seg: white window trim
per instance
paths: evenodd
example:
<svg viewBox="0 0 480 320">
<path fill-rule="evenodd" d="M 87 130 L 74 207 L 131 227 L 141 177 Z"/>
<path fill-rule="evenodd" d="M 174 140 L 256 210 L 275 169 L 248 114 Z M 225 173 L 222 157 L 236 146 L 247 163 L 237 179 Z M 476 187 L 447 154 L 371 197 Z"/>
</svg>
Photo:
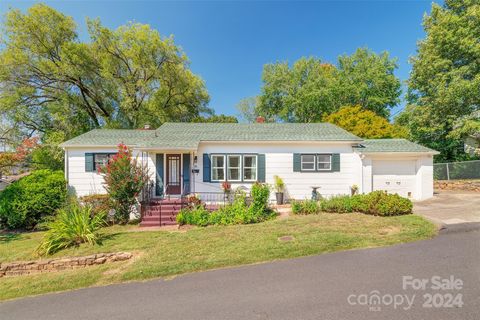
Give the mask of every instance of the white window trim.
<svg viewBox="0 0 480 320">
<path fill-rule="evenodd" d="M 211 181 L 214 182 L 221 182 L 226 181 L 227 177 L 226 166 L 226 159 L 225 155 L 221 154 L 212 154 L 211 157 Z M 221 169 L 219 168 L 223 168 L 224 174 L 224 179 L 218 180 L 213 179 L 213 173 L 214 169 Z M 223 167 L 214 167 L 214 163 L 213 158 L 215 157 L 223 157 L 224 161 L 223 162 Z"/>
<path fill-rule="evenodd" d="M 317 171 L 330 171 L 332 167 L 332 154 L 317 154 L 316 157 L 316 163 Z M 329 156 L 329 162 L 322 162 L 318 161 L 319 157 L 320 156 Z M 318 164 L 320 163 L 324 164 L 327 163 L 329 164 L 329 167 L 327 168 L 319 168 Z"/>
<path fill-rule="evenodd" d="M 257 181 L 258 179 L 258 155 L 254 154 L 244 154 L 242 158 L 242 164 L 243 164 L 241 172 L 242 174 L 242 181 L 249 182 Z M 253 167 L 245 167 L 245 160 L 244 162 L 245 157 L 254 157 L 255 159 L 255 179 L 244 179 L 245 175 L 244 173 L 245 169 L 253 169 Z"/>
<path fill-rule="evenodd" d="M 231 154 L 227 155 L 227 160 L 226 164 L 227 172 L 226 179 L 227 181 L 236 182 L 241 182 L 242 180 L 242 172 L 243 174 L 242 167 L 243 159 L 242 155 L 238 154 Z M 239 179 L 234 180 L 229 178 L 230 168 L 234 168 L 239 170 L 238 171 L 239 175 L 238 174 Z M 236 157 L 239 158 L 239 166 L 237 167 L 230 167 L 229 163 L 229 159 L 232 157 Z"/>
<path fill-rule="evenodd" d="M 300 159 L 301 167 L 301 171 L 305 171 L 312 172 L 316 171 L 316 165 L 317 159 L 315 154 L 301 154 Z M 313 163 L 313 168 L 311 169 L 304 169 L 303 165 L 305 164 L 303 163 L 309 163 L 309 164 Z M 303 161 L 303 157 L 305 156 L 313 156 L 313 162 L 309 161 Z"/>
<path fill-rule="evenodd" d="M 115 154 L 116 153 L 100 152 L 98 153 L 93 153 L 93 170 L 94 172 L 98 171 L 98 169 L 96 158 L 99 155 L 106 155 L 106 163 L 100 164 L 99 162 L 98 164 L 102 166 L 106 166 L 110 160 Z"/>
</svg>

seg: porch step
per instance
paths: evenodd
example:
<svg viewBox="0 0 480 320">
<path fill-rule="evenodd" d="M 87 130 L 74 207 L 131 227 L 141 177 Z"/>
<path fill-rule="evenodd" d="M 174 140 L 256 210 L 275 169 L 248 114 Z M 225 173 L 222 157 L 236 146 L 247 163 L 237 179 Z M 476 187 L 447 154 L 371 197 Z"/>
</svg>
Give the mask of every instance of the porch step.
<svg viewBox="0 0 480 320">
<path fill-rule="evenodd" d="M 179 205 L 163 205 L 147 206 L 147 210 L 154 212 L 157 211 L 165 212 L 168 211 L 179 211 L 182 209 L 182 205 L 178 204 Z"/>
</svg>

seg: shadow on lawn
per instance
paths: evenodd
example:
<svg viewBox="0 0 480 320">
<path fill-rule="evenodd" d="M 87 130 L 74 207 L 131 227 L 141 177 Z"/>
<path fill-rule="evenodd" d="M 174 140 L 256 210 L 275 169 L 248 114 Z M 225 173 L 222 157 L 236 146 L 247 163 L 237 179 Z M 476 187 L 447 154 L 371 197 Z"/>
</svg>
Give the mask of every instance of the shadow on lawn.
<svg viewBox="0 0 480 320">
<path fill-rule="evenodd" d="M 21 234 L 17 233 L 0 233 L 0 243 L 7 243 L 12 241 L 17 240 L 21 238 Z"/>
<path fill-rule="evenodd" d="M 104 234 L 99 235 L 99 237 L 97 241 L 97 245 L 101 246 L 104 245 L 104 242 L 107 241 L 115 239 L 118 235 L 123 234 L 120 232 L 114 232 L 116 233 Z"/>
</svg>

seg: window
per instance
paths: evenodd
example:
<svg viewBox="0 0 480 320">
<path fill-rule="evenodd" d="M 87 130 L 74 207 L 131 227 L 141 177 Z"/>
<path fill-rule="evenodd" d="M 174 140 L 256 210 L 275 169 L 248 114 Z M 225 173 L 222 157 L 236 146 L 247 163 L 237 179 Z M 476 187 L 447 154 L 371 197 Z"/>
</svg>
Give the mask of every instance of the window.
<svg viewBox="0 0 480 320">
<path fill-rule="evenodd" d="M 97 169 L 108 164 L 109 159 L 115 154 L 112 153 L 97 153 L 93 155 L 94 159 L 94 171 L 99 170 Z"/>
<path fill-rule="evenodd" d="M 228 173 L 226 178 L 230 181 L 241 181 L 241 156 L 239 155 L 228 155 L 227 158 L 228 161 L 227 166 Z"/>
<path fill-rule="evenodd" d="M 329 154 L 318 154 L 317 157 L 317 170 L 320 171 L 331 170 L 331 162 L 332 156 Z"/>
<path fill-rule="evenodd" d="M 302 154 L 301 157 L 301 170 L 304 171 L 315 171 L 315 155 L 311 154 Z"/>
<path fill-rule="evenodd" d="M 243 180 L 246 181 L 256 181 L 257 179 L 257 156 L 255 155 L 244 155 L 243 160 Z"/>
<path fill-rule="evenodd" d="M 212 155 L 211 159 L 212 171 L 212 175 L 211 177 L 212 181 L 224 181 L 225 179 L 225 156 L 223 155 Z"/>
</svg>

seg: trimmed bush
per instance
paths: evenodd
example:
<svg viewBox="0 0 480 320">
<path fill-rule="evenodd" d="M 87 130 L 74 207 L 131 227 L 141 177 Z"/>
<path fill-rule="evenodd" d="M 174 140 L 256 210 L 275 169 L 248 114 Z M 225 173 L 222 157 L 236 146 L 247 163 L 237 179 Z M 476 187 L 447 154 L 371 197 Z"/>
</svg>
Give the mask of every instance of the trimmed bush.
<svg viewBox="0 0 480 320">
<path fill-rule="evenodd" d="M 295 214 L 301 214 L 306 215 L 311 214 L 315 214 L 319 213 L 321 208 L 318 202 L 314 200 L 310 200 L 306 199 L 308 200 L 298 201 L 293 201 L 292 204 L 292 212 Z"/>
<path fill-rule="evenodd" d="M 105 213 L 99 213 L 94 215 L 90 206 L 85 206 L 74 205 L 65 209 L 60 209 L 54 220 L 46 224 L 48 230 L 45 234 L 42 242 L 37 251 L 42 255 L 47 255 L 52 254 L 62 249 L 72 246 L 77 246 L 82 243 L 88 243 L 92 245 L 97 243 L 99 238 L 98 230 L 105 225 Z"/>
<path fill-rule="evenodd" d="M 41 170 L 37 170 L 15 182 L 11 184 L 0 193 L 0 224 L 11 229 L 21 228 L 32 229 L 46 217 L 53 215 L 57 209 L 63 206 L 67 198 L 66 182 L 62 171 Z"/>
<path fill-rule="evenodd" d="M 408 214 L 412 213 L 413 206 L 411 201 L 396 194 L 388 194 L 382 191 L 375 191 L 365 195 L 343 196 L 334 196 L 321 202 L 321 210 L 327 212 L 345 213 L 352 212 L 361 212 L 367 214 L 385 216 L 390 216 Z"/>
<path fill-rule="evenodd" d="M 344 195 L 340 195 L 342 196 L 335 196 L 325 200 L 321 201 L 320 204 L 321 210 L 327 212 L 346 213 L 353 212 L 353 210 L 352 197 Z"/>
<path fill-rule="evenodd" d="M 409 214 L 412 213 L 413 205 L 411 201 L 396 194 L 386 196 L 381 199 L 378 204 L 378 214 L 384 216 L 389 216 Z"/>
</svg>

